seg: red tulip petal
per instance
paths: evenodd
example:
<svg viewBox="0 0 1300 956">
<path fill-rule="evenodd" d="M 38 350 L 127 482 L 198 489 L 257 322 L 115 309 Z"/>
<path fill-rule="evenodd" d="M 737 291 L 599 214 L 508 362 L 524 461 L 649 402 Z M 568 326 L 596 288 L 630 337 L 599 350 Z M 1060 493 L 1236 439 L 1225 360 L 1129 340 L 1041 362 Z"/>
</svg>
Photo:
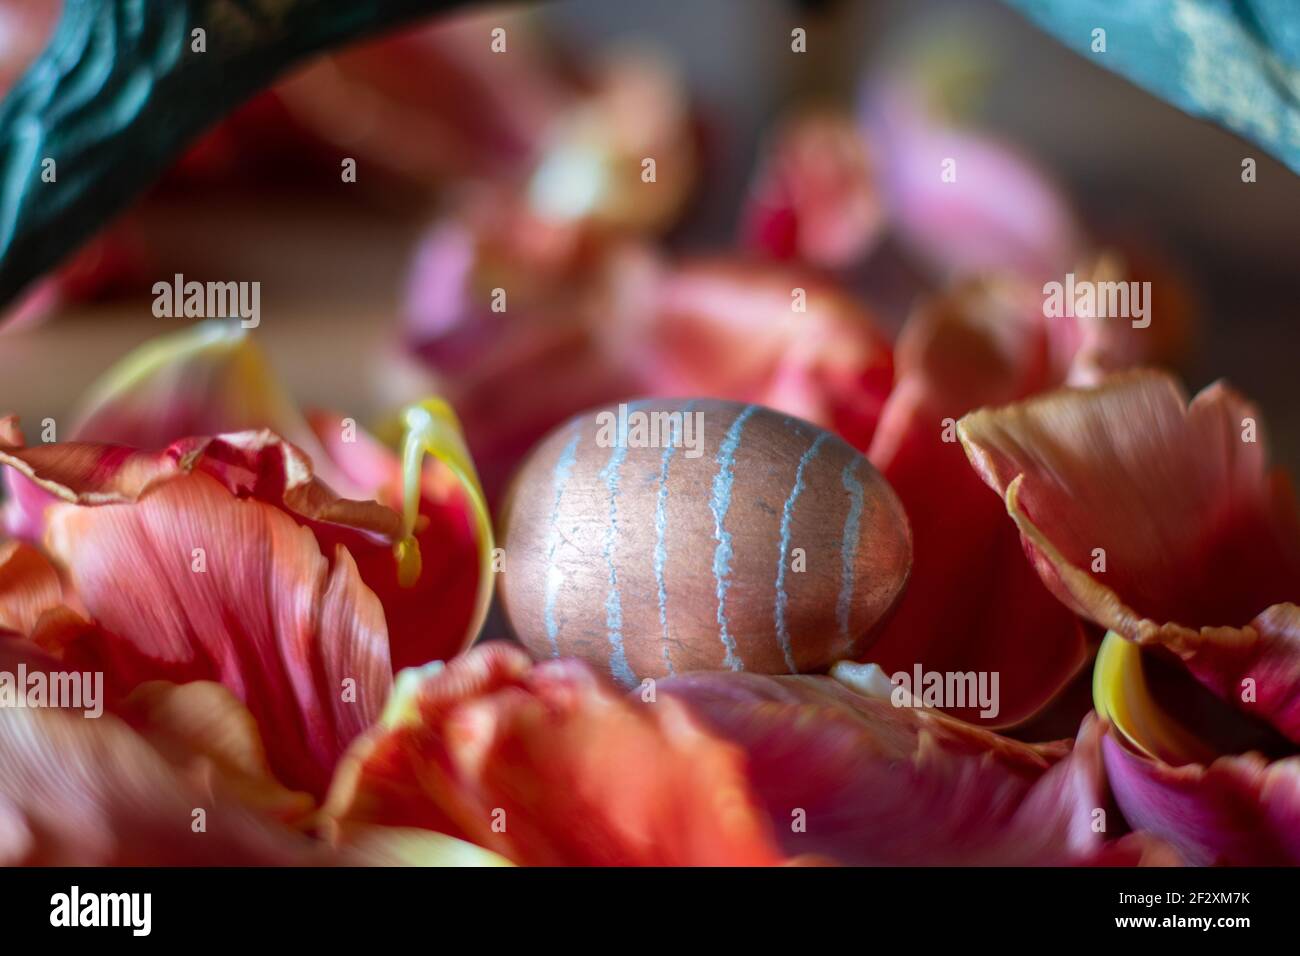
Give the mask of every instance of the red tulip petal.
<svg viewBox="0 0 1300 956">
<path fill-rule="evenodd" d="M 335 549 L 331 568 L 311 534 L 277 509 L 259 502 L 235 499 L 207 474 L 190 474 L 153 486 L 136 503 L 92 508 L 61 506 L 51 511 L 49 542 L 93 618 L 107 633 L 92 649 L 118 686 L 129 689 L 146 680 L 215 680 L 225 685 L 250 708 L 260 727 L 278 778 L 293 788 L 321 794 L 333 765 L 348 743 L 378 716 L 391 683 L 383 610 L 372 592 L 365 588 L 346 549 Z M 201 547 L 207 571 L 193 570 Z M 347 701 L 346 686 L 355 689 L 355 702 Z"/>
<path fill-rule="evenodd" d="M 341 773 L 327 807 L 345 828 L 358 822 L 424 826 L 462 835 L 519 863 L 560 864 L 742 865 L 780 862 L 765 823 L 748 795 L 739 752 L 704 733 L 674 701 L 662 701 L 646 711 L 627 701 L 575 661 L 559 661 L 533 666 L 521 649 L 490 643 L 450 662 L 443 670 L 403 675 L 409 683 L 394 695 L 383 727 L 358 744 Z"/>
<path fill-rule="evenodd" d="M 1294 740 L 1300 740 L 1295 611 L 1271 607 L 1300 596 L 1300 525 L 1281 482 L 1267 471 L 1263 441 L 1242 441 L 1244 427 L 1259 427 L 1256 409 L 1221 384 L 1209 387 L 1189 403 L 1172 377 L 1151 371 L 1112 376 L 1096 389 L 1059 391 L 1032 401 L 966 416 L 958 428 L 971 461 L 987 483 L 1000 494 L 1043 581 L 1077 612 L 1140 643 L 1161 645 L 1179 655 L 1195 675 L 1229 701 L 1270 720 Z M 1258 706 L 1242 700 L 1240 679 L 1252 675 L 1268 695 Z"/>
<path fill-rule="evenodd" d="M 255 816 L 223 789 L 197 786 L 184 780 L 155 750 L 114 716 L 88 719 L 55 709 L 7 709 L 0 712 L 0 865 L 299 865 L 330 862 L 334 854 L 291 831 Z M 194 811 L 204 811 L 201 831 Z"/>
<path fill-rule="evenodd" d="M 891 673 L 921 664 L 926 670 L 953 672 L 982 671 L 1000 673 L 1001 708 L 996 718 L 981 718 L 977 707 L 953 711 L 965 720 L 997 727 L 1022 722 L 1049 701 L 1087 661 L 1088 651 L 1079 622 L 1038 581 L 1000 507 L 967 466 L 955 436 L 954 422 L 973 407 L 1027 395 L 1051 383 L 1058 365 L 1038 302 L 1015 285 L 986 283 L 965 285 L 917 310 L 905 326 L 897 351 L 900 375 L 868 454 L 900 496 L 912 524 L 914 563 L 908 589 L 878 639 L 863 656 Z"/>
<path fill-rule="evenodd" d="M 410 407 L 402 422 L 403 459 L 352 423 L 345 429 L 343 421 L 325 414 L 314 415 L 313 428 L 335 462 L 363 491 L 400 513 L 411 530 L 414 546 L 404 540 L 396 558 L 388 540 L 365 540 L 344 528 L 315 527 L 321 543 L 343 543 L 355 557 L 363 581 L 379 598 L 385 609 L 394 671 L 450 657 L 464 649 L 477 634 L 486 614 L 493 581 L 490 562 L 493 548 L 491 524 L 477 475 L 454 416 L 443 402 L 433 400 Z"/>
<path fill-rule="evenodd" d="M 950 865 L 1056 865 L 1087 862 L 1140 862 L 1153 847 L 1141 837 L 1119 847 L 1095 829 L 1108 807 L 1101 762 L 1099 724 L 1087 718 L 1072 750 L 1067 742 L 1033 746 L 1005 738 L 934 711 L 895 706 L 890 700 L 854 694 L 830 678 L 701 673 L 660 682 L 659 693 L 680 699 L 713 730 L 746 750 L 748 775 L 786 853 L 830 857 L 849 864 Z M 1145 862 L 1168 862 L 1167 853 L 1147 854 Z"/>
<path fill-rule="evenodd" d="M 1104 761 L 1113 791 L 1124 816 L 1132 825 L 1154 833 L 1176 847 L 1189 864 L 1300 865 L 1300 756 L 1269 764 L 1257 754 L 1221 757 L 1207 766 L 1191 764 L 1176 768 L 1137 754 L 1109 734 L 1103 742 Z"/>
</svg>

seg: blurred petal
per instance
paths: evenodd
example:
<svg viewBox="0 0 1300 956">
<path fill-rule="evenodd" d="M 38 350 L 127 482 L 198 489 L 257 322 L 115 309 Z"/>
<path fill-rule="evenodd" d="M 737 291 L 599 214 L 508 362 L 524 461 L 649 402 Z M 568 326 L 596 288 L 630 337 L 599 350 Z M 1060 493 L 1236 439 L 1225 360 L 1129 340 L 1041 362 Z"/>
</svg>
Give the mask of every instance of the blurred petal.
<svg viewBox="0 0 1300 956">
<path fill-rule="evenodd" d="M 152 340 L 129 354 L 92 385 L 82 403 L 72 438 L 142 448 L 164 448 L 182 437 L 269 430 L 296 446 L 315 464 L 321 479 L 351 497 L 353 491 L 318 445 L 311 428 L 284 391 L 251 336 L 236 323 L 212 319 Z"/>
<path fill-rule="evenodd" d="M 763 404 L 834 431 L 861 449 L 870 441 L 893 380 L 893 356 L 871 313 L 839 287 L 805 270 L 734 259 L 698 259 L 660 270 L 644 291 L 651 302 L 632 341 L 644 344 L 638 354 L 656 395 L 675 396 L 699 394 Z M 636 290 L 628 288 L 623 295 L 632 300 Z"/>
<path fill-rule="evenodd" d="M 1078 255 L 1081 234 L 1071 211 L 1057 186 L 1010 146 L 977 133 L 946 124 L 929 115 L 917 91 L 896 83 L 875 89 L 867 106 L 866 127 L 881 170 L 881 188 L 891 221 L 908 245 L 944 274 L 957 275 L 1006 270 L 1039 281 L 1065 274 Z"/>
<path fill-rule="evenodd" d="M 1300 532 L 1290 495 L 1279 475 L 1269 473 L 1256 410 L 1224 385 L 1210 386 L 1189 403 L 1172 377 L 1150 371 L 1111 376 L 1097 389 L 1060 391 L 1029 402 L 971 414 L 958 427 L 970 460 L 990 487 L 1003 495 L 1031 559 L 1049 588 L 1080 613 L 1138 643 L 1162 646 L 1180 657 L 1204 684 L 1244 711 L 1254 711 L 1300 741 L 1295 610 L 1273 607 L 1300 596 Z M 1249 675 L 1268 693 L 1257 703 L 1242 700 L 1240 680 Z"/>
<path fill-rule="evenodd" d="M 812 113 L 798 117 L 778 130 L 751 187 L 743 230 L 750 245 L 779 260 L 798 260 L 824 268 L 843 268 L 865 258 L 883 228 L 883 214 L 875 180 L 875 172 L 865 139 L 850 115 Z"/>
<path fill-rule="evenodd" d="M 349 742 L 377 717 L 389 690 L 390 668 L 382 606 L 360 580 L 350 554 L 338 547 L 328 563 L 311 533 L 277 509 L 257 501 L 235 499 L 210 476 L 196 473 L 155 485 L 135 503 L 95 507 L 59 506 L 50 513 L 49 549 L 64 566 L 86 608 L 105 633 L 79 652 L 95 657 L 113 685 L 126 691 L 151 678 L 174 681 L 215 680 L 227 686 L 254 714 L 278 778 L 292 788 L 320 794 L 334 764 Z"/>
<path fill-rule="evenodd" d="M 55 709 L 6 709 L 0 713 L 0 865 L 304 865 L 330 862 L 334 855 L 303 837 L 252 814 L 222 789 L 199 787 L 185 780 L 141 738 L 114 716 L 90 719 Z M 195 810 L 203 810 L 204 828 L 198 829 Z"/>
<path fill-rule="evenodd" d="M 1052 320 L 1067 326 L 1073 322 L 1075 328 L 1058 334 L 1077 334 L 1068 380 L 1070 385 L 1096 385 L 1108 374 L 1137 366 L 1178 367 L 1186 357 L 1197 325 L 1197 304 L 1187 281 L 1172 265 L 1149 249 L 1134 249 L 1131 241 L 1117 248 L 1109 247 L 1077 270 L 1078 279 L 1095 283 L 1122 282 L 1150 284 L 1145 291 L 1147 315 L 1140 325 L 1112 317 L 1076 315 L 1074 319 L 1063 318 Z"/>
<path fill-rule="evenodd" d="M 627 333 L 620 308 L 609 300 L 609 252 L 570 227 L 541 227 L 515 198 L 489 194 L 459 211 L 456 218 L 439 223 L 416 252 L 405 309 L 410 347 L 436 373 L 438 389 L 460 416 L 489 499 L 496 501 L 520 460 L 551 428 L 584 409 L 628 397 L 640 390 L 640 376 L 619 350 Z M 496 306 L 498 292 L 508 289 L 505 311 Z"/>
<path fill-rule="evenodd" d="M 326 808 L 344 830 L 359 823 L 425 827 L 463 836 L 518 863 L 557 864 L 743 865 L 781 862 L 767 826 L 747 794 L 741 753 L 704 733 L 674 701 L 662 701 L 645 710 L 635 706 L 603 684 L 584 666 L 568 660 L 533 666 L 521 649 L 488 643 L 438 668 L 404 674 L 381 727 L 357 744 L 340 772 Z"/>
<path fill-rule="evenodd" d="M 899 494 L 913 528 L 913 571 L 899 607 L 865 657 L 891 673 L 921 664 L 927 671 L 999 673 L 1002 707 L 994 719 L 981 718 L 976 707 L 953 712 L 974 723 L 1005 727 L 1028 718 L 1054 697 L 1085 664 L 1089 653 L 1078 620 L 1040 584 L 1001 508 L 966 465 L 953 425 L 969 409 L 1030 394 L 1052 383 L 1057 365 L 1039 301 L 1017 283 L 968 283 L 919 307 L 907 322 L 898 345 L 899 383 L 890 395 L 868 456 Z"/>
<path fill-rule="evenodd" d="M 1005 738 L 931 710 L 895 706 L 889 698 L 857 695 L 830 678 L 698 673 L 660 682 L 659 693 L 682 701 L 714 731 L 745 749 L 750 784 L 773 823 L 781 848 L 787 853 L 829 857 L 852 865 L 1057 865 L 1087 862 L 1139 862 L 1150 846 L 1119 845 L 1095 830 L 1098 813 L 1108 807 L 1100 750 L 1100 726 L 1088 717 L 1072 749 L 1069 742 L 1029 745 Z M 1161 861 L 1157 852 L 1147 862 Z"/>
<path fill-rule="evenodd" d="M 503 867 L 512 865 L 508 860 L 477 845 L 440 833 L 414 828 L 379 826 L 357 826 L 349 829 L 346 850 L 351 861 L 373 866 L 450 867 Z"/>
<path fill-rule="evenodd" d="M 433 186 L 451 177 L 516 175 L 534 154 L 545 131 L 577 94 L 573 82 L 548 56 L 528 11 L 497 10 L 487 13 L 453 14 L 434 23 L 361 44 L 313 63 L 279 83 L 274 91 L 298 123 L 363 164 Z M 496 25 L 508 29 L 510 56 L 496 55 L 480 38 Z"/>
</svg>

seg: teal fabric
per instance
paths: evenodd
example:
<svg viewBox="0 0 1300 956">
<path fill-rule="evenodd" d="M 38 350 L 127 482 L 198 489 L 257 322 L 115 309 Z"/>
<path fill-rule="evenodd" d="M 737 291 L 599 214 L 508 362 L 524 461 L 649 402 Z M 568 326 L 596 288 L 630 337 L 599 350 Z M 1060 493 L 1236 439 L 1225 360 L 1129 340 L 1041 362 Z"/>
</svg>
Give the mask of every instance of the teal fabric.
<svg viewBox="0 0 1300 956">
<path fill-rule="evenodd" d="M 1117 73 L 1193 115 L 1210 119 L 1260 146 L 1300 173 L 1300 0 L 1004 0 L 1031 20 L 1088 59 Z M 1106 30 L 1106 52 L 1093 52 L 1093 30 Z"/>
</svg>

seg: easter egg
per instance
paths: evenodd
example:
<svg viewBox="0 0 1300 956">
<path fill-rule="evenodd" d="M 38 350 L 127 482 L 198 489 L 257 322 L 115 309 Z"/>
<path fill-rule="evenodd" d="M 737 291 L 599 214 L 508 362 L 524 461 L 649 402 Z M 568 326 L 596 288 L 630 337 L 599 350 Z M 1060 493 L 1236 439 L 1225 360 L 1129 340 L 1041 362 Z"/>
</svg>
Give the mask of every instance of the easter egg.
<svg viewBox="0 0 1300 956">
<path fill-rule="evenodd" d="M 807 422 L 760 406 L 703 399 L 641 401 L 580 414 L 547 436 L 520 467 L 500 520 L 505 563 L 499 579 L 502 607 L 517 636 L 535 657 L 574 656 L 585 660 L 626 685 L 691 670 L 724 669 L 771 673 L 817 672 L 861 652 L 903 591 L 911 566 L 911 533 L 902 505 L 888 484 L 863 456 L 841 439 Z"/>
</svg>

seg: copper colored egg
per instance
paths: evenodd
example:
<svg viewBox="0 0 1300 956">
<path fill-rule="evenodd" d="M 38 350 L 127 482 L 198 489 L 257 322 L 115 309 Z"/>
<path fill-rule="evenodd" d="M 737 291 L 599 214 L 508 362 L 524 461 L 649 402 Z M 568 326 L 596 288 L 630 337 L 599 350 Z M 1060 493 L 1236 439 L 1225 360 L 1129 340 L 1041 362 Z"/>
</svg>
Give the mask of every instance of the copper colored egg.
<svg viewBox="0 0 1300 956">
<path fill-rule="evenodd" d="M 515 480 L 502 515 L 504 569 L 499 580 L 505 613 L 520 639 L 535 657 L 577 656 L 631 687 L 641 679 L 700 669 L 730 669 L 769 673 L 817 672 L 861 652 L 902 593 L 911 565 L 911 534 L 902 505 L 884 478 L 849 444 L 814 425 L 760 406 L 702 399 L 635 402 L 580 414 L 548 436 L 531 454 Z"/>
</svg>

